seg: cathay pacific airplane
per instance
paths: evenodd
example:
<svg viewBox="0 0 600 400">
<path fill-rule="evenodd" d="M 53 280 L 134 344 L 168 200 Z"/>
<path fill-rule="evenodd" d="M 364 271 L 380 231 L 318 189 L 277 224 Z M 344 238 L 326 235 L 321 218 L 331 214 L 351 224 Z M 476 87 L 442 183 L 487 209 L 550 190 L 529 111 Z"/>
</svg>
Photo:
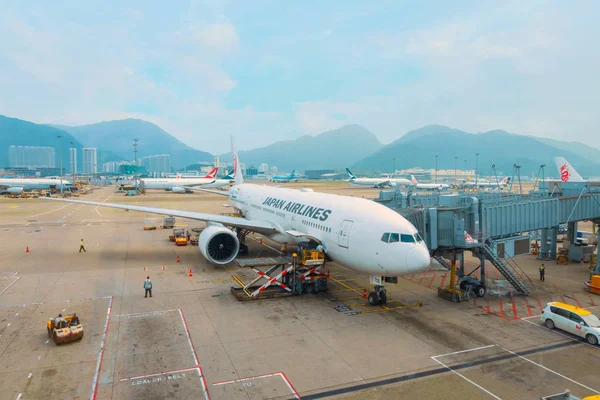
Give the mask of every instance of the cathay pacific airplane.
<svg viewBox="0 0 600 400">
<path fill-rule="evenodd" d="M 368 298 L 370 305 L 383 304 L 387 301 L 383 283 L 386 277 L 395 277 L 422 272 L 430 265 L 430 255 L 425 243 L 414 226 L 398 213 L 378 203 L 365 199 L 313 192 L 309 189 L 292 189 L 244 183 L 236 151 L 232 143 L 234 159 L 234 169 L 235 185 L 230 188 L 228 193 L 214 190 L 202 189 L 207 192 L 228 196 L 240 217 L 236 217 L 179 210 L 121 204 L 62 199 L 44 198 L 45 201 L 60 201 L 159 214 L 204 221 L 208 222 L 208 227 L 201 232 L 198 243 L 202 255 L 211 262 L 217 264 L 227 264 L 236 258 L 248 231 L 259 233 L 278 243 L 296 244 L 301 241 L 311 240 L 322 245 L 329 258 L 338 263 L 354 270 L 370 274 L 375 288 Z"/>
<path fill-rule="evenodd" d="M 295 170 L 293 170 L 291 174 L 285 175 L 276 175 L 270 178 L 271 183 L 272 182 L 285 183 L 292 182 L 296 182 L 297 180 L 295 177 Z"/>
<path fill-rule="evenodd" d="M 202 186 L 203 190 L 205 188 L 218 188 L 226 186 L 230 186 L 234 181 L 234 179 L 233 171 L 221 179 L 217 179 L 212 183 L 207 184 Z"/>
<path fill-rule="evenodd" d="M 19 194 L 27 190 L 44 190 L 56 188 L 59 189 L 63 186 L 63 188 L 71 187 L 72 183 L 63 179 L 61 182 L 60 178 L 56 179 L 52 178 L 37 178 L 25 179 L 5 178 L 0 180 L 0 192 L 6 192 L 12 194 Z"/>
<path fill-rule="evenodd" d="M 179 174 L 174 178 L 142 178 L 140 181 L 145 189 L 162 189 L 176 193 L 189 193 L 202 186 L 214 183 L 216 181 L 215 177 L 218 171 L 218 168 L 213 168 L 204 178 L 196 178 L 192 177 L 188 178 L 184 178 Z"/>
<path fill-rule="evenodd" d="M 351 185 L 360 186 L 369 186 L 375 188 L 394 187 L 398 185 L 404 185 L 408 186 L 412 184 L 409 180 L 400 178 L 393 178 L 390 176 L 383 178 L 359 178 L 354 175 L 347 167 L 346 170 L 349 178 L 348 181 Z"/>
<path fill-rule="evenodd" d="M 416 178 L 412 174 L 411 176 L 411 180 L 412 186 L 418 189 L 431 190 L 442 190 L 449 189 L 450 185 L 446 184 L 436 183 L 419 183 Z"/>
</svg>

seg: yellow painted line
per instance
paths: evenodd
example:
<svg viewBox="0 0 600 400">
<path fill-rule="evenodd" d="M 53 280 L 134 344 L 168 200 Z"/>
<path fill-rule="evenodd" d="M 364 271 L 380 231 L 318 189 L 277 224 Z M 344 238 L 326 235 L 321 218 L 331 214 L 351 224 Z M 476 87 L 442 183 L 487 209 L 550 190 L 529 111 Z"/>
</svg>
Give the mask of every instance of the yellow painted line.
<svg viewBox="0 0 600 400">
<path fill-rule="evenodd" d="M 221 283 L 234 281 L 234 279 L 214 279 L 216 280 L 211 280 L 211 282 L 216 283 Z"/>
<path fill-rule="evenodd" d="M 391 311 L 393 310 L 411 308 L 415 307 L 419 307 L 423 304 L 418 303 L 417 304 L 411 305 L 406 305 L 394 307 L 389 307 L 383 306 L 379 309 L 365 310 L 361 311 L 361 315 L 362 314 L 377 312 Z"/>
<path fill-rule="evenodd" d="M 9 205 L 8 208 L 18 208 L 21 206 L 15 205 Z"/>
<path fill-rule="evenodd" d="M 337 283 L 349 290 L 356 293 L 362 297 L 363 293 L 363 292 L 358 291 L 353 288 L 334 278 L 330 277 L 329 279 L 336 283 Z"/>
</svg>

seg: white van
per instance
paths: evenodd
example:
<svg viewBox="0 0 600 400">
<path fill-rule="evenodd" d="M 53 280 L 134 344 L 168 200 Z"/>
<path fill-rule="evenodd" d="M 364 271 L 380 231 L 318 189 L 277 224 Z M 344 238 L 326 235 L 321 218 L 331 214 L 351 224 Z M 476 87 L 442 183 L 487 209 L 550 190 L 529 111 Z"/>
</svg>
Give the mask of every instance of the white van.
<svg viewBox="0 0 600 400">
<path fill-rule="evenodd" d="M 589 344 L 598 345 L 600 338 L 600 319 L 587 310 L 563 303 L 557 302 L 549 302 L 544 308 L 540 317 L 541 321 L 550 329 L 557 328 L 568 332 L 586 339 Z"/>
</svg>

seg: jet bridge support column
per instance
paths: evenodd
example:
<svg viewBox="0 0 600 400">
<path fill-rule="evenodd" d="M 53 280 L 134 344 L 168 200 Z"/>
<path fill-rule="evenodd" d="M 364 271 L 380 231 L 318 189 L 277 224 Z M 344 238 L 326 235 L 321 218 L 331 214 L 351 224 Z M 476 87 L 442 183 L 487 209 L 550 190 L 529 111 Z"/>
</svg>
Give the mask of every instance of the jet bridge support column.
<svg viewBox="0 0 600 400">
<path fill-rule="evenodd" d="M 568 225 L 567 235 L 567 239 L 570 243 L 571 244 L 576 243 L 577 239 L 577 222 L 569 222 Z"/>
<path fill-rule="evenodd" d="M 548 237 L 548 228 L 542 228 L 541 231 L 541 246 L 540 250 L 538 254 L 538 259 L 542 260 L 547 258 L 548 256 L 548 243 L 547 245 Z"/>
<path fill-rule="evenodd" d="M 549 257 L 552 259 L 556 259 L 557 247 L 557 239 L 559 227 L 557 226 L 551 228 L 551 244 Z"/>
<path fill-rule="evenodd" d="M 483 251 L 479 251 L 480 269 L 480 282 L 484 285 L 482 286 L 486 287 L 486 275 L 485 260 L 485 256 Z"/>
</svg>

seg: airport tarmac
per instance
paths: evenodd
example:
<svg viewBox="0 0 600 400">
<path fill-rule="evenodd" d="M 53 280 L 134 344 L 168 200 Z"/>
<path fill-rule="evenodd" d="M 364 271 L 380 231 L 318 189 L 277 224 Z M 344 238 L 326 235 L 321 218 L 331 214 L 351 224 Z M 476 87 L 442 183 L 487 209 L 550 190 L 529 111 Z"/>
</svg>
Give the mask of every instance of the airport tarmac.
<svg viewBox="0 0 600 400">
<path fill-rule="evenodd" d="M 532 256 L 519 257 L 517 261 L 531 279 L 532 295 L 527 298 L 511 293 L 490 265 L 487 273 L 493 288 L 485 298 L 456 305 L 438 297 L 436 287 L 448 282 L 448 273 L 435 264 L 423 275 L 403 277 L 397 285 L 388 284 L 388 310 L 369 306 L 360 295 L 364 287 L 370 290 L 369 277 L 331 263 L 329 292 L 295 297 L 239 302 L 230 292 L 232 274 L 248 280 L 254 273 L 231 264 L 224 267 L 208 264 L 195 246 L 177 247 L 166 239 L 171 230 L 143 231 L 144 218 L 159 218 L 155 215 L 33 199 L 0 199 L 0 391 L 2 399 L 88 398 L 93 399 L 290 399 L 294 398 L 385 399 L 534 399 L 569 389 L 578 398 L 599 393 L 600 347 L 593 347 L 566 333 L 546 330 L 538 321 L 539 307 L 552 300 L 569 302 L 600 313 L 600 298 L 585 292 L 583 281 L 588 277 L 586 264 L 557 265 L 548 260 L 544 284 L 536 280 L 539 261 Z M 215 213 L 229 212 L 226 198 L 210 194 L 177 194 L 154 191 L 129 198 L 107 186 L 80 199 L 147 205 Z M 82 341 L 56 346 L 47 336 L 45 321 L 61 312 L 79 314 L 86 333 Z M 323 183 L 311 185 L 315 190 L 354 196 L 376 197 L 378 190 L 346 187 L 346 183 Z M 273 243 L 260 244 L 255 234 L 247 239 L 252 257 L 277 255 Z M 148 274 L 154 282 L 153 298 L 144 298 L 143 281 Z M 204 226 L 201 222 L 178 219 L 177 224 L 189 229 Z M 85 240 L 87 252 L 78 253 L 81 238 Z M 422 307 L 399 308 L 401 304 L 413 305 L 422 301 Z M 476 259 L 470 259 L 467 268 L 474 268 Z"/>
</svg>

